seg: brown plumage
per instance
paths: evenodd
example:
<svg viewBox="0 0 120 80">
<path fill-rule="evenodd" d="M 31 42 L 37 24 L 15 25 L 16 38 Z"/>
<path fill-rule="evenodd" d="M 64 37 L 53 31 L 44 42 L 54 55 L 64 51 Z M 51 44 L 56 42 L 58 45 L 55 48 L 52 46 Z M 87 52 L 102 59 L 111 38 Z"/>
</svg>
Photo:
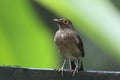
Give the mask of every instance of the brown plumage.
<svg viewBox="0 0 120 80">
<path fill-rule="evenodd" d="M 79 61 L 80 59 L 81 67 L 80 65 L 80 70 L 83 70 L 83 65 L 81 60 L 84 55 L 83 44 L 81 39 L 77 32 L 75 31 L 71 22 L 69 21 L 71 20 L 65 19 L 54 19 L 54 21 L 58 23 L 59 29 L 56 33 L 54 39 L 55 42 L 59 50 L 59 51 L 65 58 L 64 62 L 60 70 L 62 71 L 62 75 L 63 75 L 63 71 L 65 63 L 66 63 L 66 59 L 70 60 L 69 61 L 70 70 L 74 69 L 72 70 L 74 70 L 73 75 L 74 76 L 77 71 L 78 73 L 79 65 Z"/>
</svg>

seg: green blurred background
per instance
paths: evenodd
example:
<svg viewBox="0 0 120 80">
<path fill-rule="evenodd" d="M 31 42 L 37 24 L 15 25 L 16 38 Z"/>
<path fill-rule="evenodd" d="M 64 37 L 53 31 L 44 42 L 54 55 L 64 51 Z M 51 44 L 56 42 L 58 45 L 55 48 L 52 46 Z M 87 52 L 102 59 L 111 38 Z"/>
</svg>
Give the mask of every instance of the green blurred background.
<svg viewBox="0 0 120 80">
<path fill-rule="evenodd" d="M 52 21 L 52 19 L 57 18 L 66 18 L 70 19 L 73 23 L 76 29 L 79 33 L 84 43 L 85 57 L 83 60 L 85 69 L 88 70 L 119 70 L 120 64 L 120 10 L 120 1 L 118 0 L 76 0 L 78 1 L 72 0 L 12 0 L 8 1 L 2 0 L 0 2 L 0 65 L 18 66 L 36 68 L 59 68 L 61 64 L 62 60 L 60 55 L 58 54 L 57 49 L 55 45 L 53 40 L 55 32 L 58 30 L 57 24 Z"/>
</svg>

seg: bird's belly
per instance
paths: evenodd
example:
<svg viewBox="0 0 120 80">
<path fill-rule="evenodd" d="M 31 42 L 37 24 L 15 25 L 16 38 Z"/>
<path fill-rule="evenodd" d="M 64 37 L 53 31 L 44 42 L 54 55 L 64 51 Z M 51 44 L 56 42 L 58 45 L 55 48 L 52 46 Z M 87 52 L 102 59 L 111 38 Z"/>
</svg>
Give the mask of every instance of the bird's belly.
<svg viewBox="0 0 120 80">
<path fill-rule="evenodd" d="M 55 36 L 55 42 L 57 46 L 59 49 L 59 51 L 64 57 L 72 59 L 77 59 L 81 57 L 82 55 L 82 54 L 79 48 L 78 49 L 76 38 L 70 33 L 72 32 L 63 32 L 65 31 L 61 32 L 59 30 Z"/>
<path fill-rule="evenodd" d="M 74 59 L 72 60 L 77 59 L 81 57 L 81 53 L 79 49 L 76 45 L 77 44 L 75 44 L 72 42 L 68 42 L 70 41 L 66 42 L 61 42 L 61 45 L 59 47 L 60 53 L 67 58 Z"/>
</svg>

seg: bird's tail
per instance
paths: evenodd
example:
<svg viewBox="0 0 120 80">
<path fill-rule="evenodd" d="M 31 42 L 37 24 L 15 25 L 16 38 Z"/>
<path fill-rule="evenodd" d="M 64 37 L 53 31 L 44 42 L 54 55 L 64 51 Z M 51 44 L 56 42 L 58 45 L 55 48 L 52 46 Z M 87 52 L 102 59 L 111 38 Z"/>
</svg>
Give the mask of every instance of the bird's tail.
<svg viewBox="0 0 120 80">
<path fill-rule="evenodd" d="M 84 62 L 80 61 L 80 68 L 79 66 L 78 71 L 84 70 L 83 63 Z"/>
</svg>

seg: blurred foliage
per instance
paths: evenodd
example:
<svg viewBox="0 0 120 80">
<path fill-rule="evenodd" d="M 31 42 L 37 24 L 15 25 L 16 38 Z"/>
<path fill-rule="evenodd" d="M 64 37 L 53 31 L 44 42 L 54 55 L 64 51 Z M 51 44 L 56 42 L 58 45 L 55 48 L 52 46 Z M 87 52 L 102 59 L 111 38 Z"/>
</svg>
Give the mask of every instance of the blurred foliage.
<svg viewBox="0 0 120 80">
<path fill-rule="evenodd" d="M 84 60 L 87 69 L 95 69 L 99 66 L 99 69 L 104 68 L 105 71 L 107 65 L 107 69 L 111 66 L 112 68 L 111 63 L 115 66 L 120 59 L 120 21 L 120 17 L 119 12 L 117 9 L 110 0 L 80 0 L 76 1 L 72 0 L 26 0 L 15 1 L 17 0 L 5 1 L 1 0 L 0 3 L 0 56 L 0 65 L 17 65 L 27 67 L 42 67 L 56 68 L 59 66 L 59 62 L 60 62 L 58 53 L 53 41 L 54 34 L 55 32 L 58 28 L 54 24 L 52 21 L 53 18 L 57 18 L 57 16 L 59 16 L 67 18 L 71 20 L 78 31 L 80 31 L 85 47 L 86 56 Z M 111 61 L 107 61 L 106 56 L 110 56 Z M 112 63 L 112 59 L 116 60 L 116 64 L 114 61 Z M 37 3 L 40 5 L 38 5 L 33 3 Z M 103 52 L 100 52 L 102 48 Z M 91 65 L 91 62 L 93 62 L 93 65 Z M 37 10 L 38 12 L 35 11 Z M 106 54 L 103 53 L 108 53 Z"/>
<path fill-rule="evenodd" d="M 80 25 L 82 25 L 79 27 L 81 31 L 89 37 L 102 48 L 107 50 L 108 51 L 112 53 L 110 54 L 118 59 L 120 59 L 120 48 L 119 50 L 120 44 L 120 25 L 119 20 L 120 22 L 120 16 L 118 12 L 115 8 L 108 0 L 104 1 L 98 0 L 97 1 L 91 0 L 88 1 L 84 0 L 80 1 L 82 0 L 77 1 L 69 0 L 64 1 L 62 0 L 52 0 L 54 1 L 48 0 L 36 0 L 42 5 L 43 5 L 53 11 L 57 14 L 62 15 L 60 16 L 66 17 L 70 19 L 75 23 L 77 27 Z"/>
<path fill-rule="evenodd" d="M 45 24 L 43 24 L 42 20 L 38 19 L 35 13 L 34 12 L 32 7 L 29 1 L 26 0 L 25 2 L 24 0 L 16 1 L 17 0 L 7 1 L 7 2 L 2 0 L 1 2 L 0 0 L 0 11 L 1 9 L 0 16 L 0 54 L 0 65 L 16 65 L 28 67 L 57 67 L 57 61 L 54 60 L 58 57 L 56 57 L 54 47 L 53 49 L 54 44 L 53 43 L 53 39 L 51 31 L 47 28 Z"/>
</svg>

